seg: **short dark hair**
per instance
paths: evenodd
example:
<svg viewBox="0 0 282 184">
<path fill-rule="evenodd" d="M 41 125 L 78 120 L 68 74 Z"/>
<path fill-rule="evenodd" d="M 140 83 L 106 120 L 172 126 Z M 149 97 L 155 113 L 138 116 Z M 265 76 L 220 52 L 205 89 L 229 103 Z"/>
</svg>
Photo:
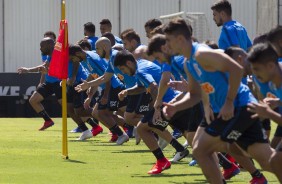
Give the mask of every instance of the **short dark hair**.
<svg viewBox="0 0 282 184">
<path fill-rule="evenodd" d="M 134 29 L 132 28 L 128 28 L 130 29 L 127 29 L 121 32 L 120 34 L 120 38 L 123 39 L 123 37 L 127 32 L 134 31 Z"/>
<path fill-rule="evenodd" d="M 125 39 L 130 41 L 135 40 L 136 40 L 139 45 L 141 42 L 140 36 L 137 34 L 139 33 L 137 33 L 133 30 L 131 31 L 129 31 L 123 34 L 122 39 Z"/>
<path fill-rule="evenodd" d="M 90 50 L 91 52 L 92 48 L 92 47 L 89 41 L 87 40 L 89 39 L 83 39 L 77 42 L 77 43 L 81 48 L 85 50 L 84 48 L 86 48 Z"/>
<path fill-rule="evenodd" d="M 263 43 L 267 41 L 267 33 L 260 35 L 255 37 L 253 41 L 253 45 L 255 45 L 259 43 Z"/>
<path fill-rule="evenodd" d="M 126 50 L 122 50 L 118 52 L 115 57 L 114 62 L 114 66 L 117 67 L 121 66 L 125 66 L 127 61 L 130 61 L 136 63 L 136 61 L 132 53 Z"/>
<path fill-rule="evenodd" d="M 243 48 L 237 47 L 232 46 L 228 48 L 223 52 L 229 56 L 234 59 L 236 56 L 243 52 L 246 52 L 242 49 Z"/>
<path fill-rule="evenodd" d="M 53 41 L 56 41 L 56 34 L 52 31 L 47 31 L 44 33 L 44 37 L 48 37 L 52 36 L 55 40 Z"/>
<path fill-rule="evenodd" d="M 154 28 L 150 33 L 152 35 L 160 34 L 164 34 L 163 29 L 163 25 L 164 24 L 160 25 Z"/>
<path fill-rule="evenodd" d="M 115 44 L 115 37 L 112 33 L 108 32 L 105 33 L 101 36 L 104 37 L 105 37 L 109 39 L 111 43 L 111 46 L 114 46 Z"/>
<path fill-rule="evenodd" d="M 271 45 L 271 44 L 267 43 L 261 43 L 256 45 L 252 47 L 248 54 L 248 56 L 247 58 L 250 63 L 258 63 L 263 64 L 269 62 L 273 62 L 277 64 L 278 64 L 278 56 L 277 54 Z"/>
<path fill-rule="evenodd" d="M 219 49 L 219 47 L 216 42 L 215 42 L 211 40 L 206 40 L 204 43 L 213 49 Z"/>
<path fill-rule="evenodd" d="M 144 26 L 144 27 L 148 27 L 152 30 L 157 27 L 163 24 L 162 23 L 159 19 L 154 19 L 156 18 L 152 19 L 151 19 L 146 22 Z"/>
<path fill-rule="evenodd" d="M 275 42 L 281 40 L 282 38 L 282 26 L 280 25 L 278 25 L 278 26 L 270 30 L 268 34 L 267 35 L 267 40 L 271 42 Z"/>
<path fill-rule="evenodd" d="M 158 34 L 154 36 L 149 40 L 148 46 L 148 50 L 147 53 L 149 56 L 153 54 L 155 52 L 161 52 L 161 46 L 165 45 L 166 43 L 166 37 L 164 35 Z"/>
<path fill-rule="evenodd" d="M 82 48 L 78 45 L 76 45 L 70 44 L 69 47 L 69 56 L 75 56 L 76 52 L 82 52 Z"/>
<path fill-rule="evenodd" d="M 95 33 L 95 26 L 92 22 L 88 22 L 84 24 L 84 29 L 89 32 L 92 33 L 96 34 Z"/>
<path fill-rule="evenodd" d="M 100 25 L 110 25 L 108 26 L 112 27 L 112 25 L 109 19 L 103 19 L 100 21 Z"/>
<path fill-rule="evenodd" d="M 231 16 L 232 14 L 232 10 L 231 3 L 227 0 L 220 0 L 218 1 L 211 6 L 211 9 L 216 11 L 219 12 L 224 11 L 227 15 Z"/>
<path fill-rule="evenodd" d="M 172 20 L 167 24 L 165 25 L 163 29 L 164 33 L 169 34 L 178 35 L 182 35 L 187 39 L 191 39 L 192 33 L 192 28 L 190 24 L 186 22 L 183 18 L 176 18 Z"/>
</svg>

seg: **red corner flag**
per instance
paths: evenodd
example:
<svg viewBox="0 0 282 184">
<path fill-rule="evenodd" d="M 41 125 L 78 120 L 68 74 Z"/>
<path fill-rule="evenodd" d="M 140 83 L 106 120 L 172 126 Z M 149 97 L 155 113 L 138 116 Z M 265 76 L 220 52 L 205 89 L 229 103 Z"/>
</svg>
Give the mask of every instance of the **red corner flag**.
<svg viewBox="0 0 282 184">
<path fill-rule="evenodd" d="M 67 79 L 68 77 L 68 63 L 69 59 L 68 42 L 68 25 L 66 20 L 61 20 L 60 25 L 59 35 L 53 51 L 48 74 L 51 76 L 56 77 L 60 79 Z"/>
</svg>

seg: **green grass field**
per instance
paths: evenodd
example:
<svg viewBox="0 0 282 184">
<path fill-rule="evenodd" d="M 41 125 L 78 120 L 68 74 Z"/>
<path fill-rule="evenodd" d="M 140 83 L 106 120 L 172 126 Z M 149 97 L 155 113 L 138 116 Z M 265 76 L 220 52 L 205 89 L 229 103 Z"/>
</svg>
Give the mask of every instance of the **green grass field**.
<svg viewBox="0 0 282 184">
<path fill-rule="evenodd" d="M 170 183 L 175 184 L 188 184 L 207 183 L 198 166 L 190 167 L 187 163 L 192 159 L 189 157 L 184 159 L 177 164 L 172 165 L 171 169 L 164 171 L 162 175 L 151 176 L 146 173 L 152 166 L 155 161 L 154 157 L 148 150 L 143 142 L 139 145 L 135 145 L 135 138 L 121 146 L 116 145 L 108 142 L 109 139 L 108 130 L 104 128 L 104 132 L 96 137 L 84 142 L 75 141 L 79 134 L 68 133 L 69 160 L 62 159 L 61 154 L 62 145 L 61 140 L 61 119 L 55 119 L 56 125 L 42 132 L 36 130 L 42 125 L 42 118 L 0 118 L 0 183 L 10 183 L 39 184 L 43 183 L 50 184 L 82 184 L 93 183 L 102 184 L 107 183 L 112 184 L 116 184 L 120 183 L 125 184 L 149 183 L 160 184 Z M 247 172 L 242 171 L 239 175 L 231 179 L 228 183 L 248 183 L 251 178 Z M 278 182 L 274 175 L 264 172 L 270 184 L 274 184 Z M 164 151 L 165 155 L 170 158 L 173 154 L 172 146 L 168 146 Z M 76 126 L 72 120 L 68 120 L 68 129 L 70 130 Z M 181 138 L 182 144 L 185 140 Z"/>
</svg>

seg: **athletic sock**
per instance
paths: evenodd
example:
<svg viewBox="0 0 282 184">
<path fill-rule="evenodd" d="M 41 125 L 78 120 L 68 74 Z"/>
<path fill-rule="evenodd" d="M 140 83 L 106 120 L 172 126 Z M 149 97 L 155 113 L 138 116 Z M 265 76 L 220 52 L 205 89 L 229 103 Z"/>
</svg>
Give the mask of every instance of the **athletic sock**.
<svg viewBox="0 0 282 184">
<path fill-rule="evenodd" d="M 95 122 L 93 118 L 89 118 L 87 121 L 87 123 L 93 127 L 94 128 L 98 126 L 96 122 Z"/>
<path fill-rule="evenodd" d="M 110 129 L 110 130 L 113 134 L 117 134 L 119 136 L 123 135 L 123 132 L 122 131 L 117 124 L 112 127 L 108 129 Z"/>
<path fill-rule="evenodd" d="M 250 175 L 253 177 L 261 178 L 263 176 L 262 173 L 258 170 L 255 171 L 255 172 Z"/>
<path fill-rule="evenodd" d="M 221 166 L 225 169 L 230 169 L 232 167 L 232 163 L 223 155 L 224 154 L 218 153 L 219 162 Z"/>
<path fill-rule="evenodd" d="M 164 157 L 162 150 L 159 148 L 153 151 L 152 152 L 156 158 L 157 160 L 165 158 Z"/>
<path fill-rule="evenodd" d="M 45 110 L 42 110 L 42 111 L 38 113 L 38 114 L 42 116 L 45 121 L 51 121 L 51 119 L 48 114 Z"/>
<path fill-rule="evenodd" d="M 185 149 L 182 144 L 181 144 L 174 138 L 173 138 L 170 143 L 176 150 L 177 152 L 181 152 L 185 150 Z"/>
<path fill-rule="evenodd" d="M 79 124 L 78 126 L 83 132 L 89 129 L 87 127 L 85 124 L 86 123 L 81 123 L 83 124 Z"/>
</svg>

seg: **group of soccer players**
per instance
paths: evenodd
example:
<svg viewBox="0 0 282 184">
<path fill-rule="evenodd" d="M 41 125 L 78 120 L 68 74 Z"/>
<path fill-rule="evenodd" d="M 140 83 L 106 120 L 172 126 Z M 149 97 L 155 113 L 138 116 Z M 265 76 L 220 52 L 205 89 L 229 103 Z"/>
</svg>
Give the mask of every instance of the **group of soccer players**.
<svg viewBox="0 0 282 184">
<path fill-rule="evenodd" d="M 278 26 L 256 40 L 253 46 L 244 27 L 236 21 L 232 20 L 232 11 L 231 4 L 225 0 L 220 0 L 211 7 L 215 23 L 222 28 L 218 45 L 210 41 L 201 44 L 193 37 L 192 28 L 184 19 L 177 18 L 164 25 L 157 19 L 148 20 L 144 27 L 149 41 L 147 46 L 142 44 L 139 35 L 132 29 L 123 30 L 119 38 L 111 33 L 111 22 L 107 19 L 103 19 L 100 23 L 101 38 L 96 37 L 94 24 L 89 22 L 84 25 L 85 37 L 75 44 L 69 46 L 69 77 L 67 83 L 68 115 L 77 123 L 78 127 L 74 132 L 81 131 L 80 140 L 88 139 L 99 134 L 103 130 L 99 122 L 109 129 L 113 135 L 111 140 L 122 146 L 131 137 L 135 136 L 137 145 L 142 140 L 156 158 L 156 163 L 147 174 L 158 174 L 171 167 L 171 163 L 176 162 L 187 156 L 189 152 L 186 146 L 181 144 L 168 130 L 168 126 L 182 134 L 192 148 L 193 162 L 198 164 L 209 183 L 217 184 L 223 183 L 240 172 L 239 165 L 249 172 L 252 177 L 251 184 L 264 184 L 268 181 L 254 165 L 251 158 L 255 159 L 265 171 L 273 172 L 282 183 L 282 129 L 282 119 L 279 109 L 282 103 L 280 99 L 282 95 L 282 67 L 279 62 L 279 57 L 282 57 L 282 27 Z M 43 73 L 39 86 L 30 99 L 31 106 L 44 118 L 45 122 L 39 130 L 44 130 L 54 124 L 40 102 L 50 95 L 55 94 L 60 104 L 62 94 L 59 80 L 46 74 L 55 44 L 55 35 L 47 32 L 40 44 L 44 63 L 32 68 L 20 67 L 18 73 L 39 72 Z M 162 151 L 167 144 L 171 144 L 177 153 L 170 161 L 165 157 Z M 270 146 L 269 140 L 270 119 L 278 124 L 275 139 Z M 85 121 L 92 126 L 92 131 L 88 130 Z M 220 172 L 219 164 L 225 169 Z"/>
</svg>

